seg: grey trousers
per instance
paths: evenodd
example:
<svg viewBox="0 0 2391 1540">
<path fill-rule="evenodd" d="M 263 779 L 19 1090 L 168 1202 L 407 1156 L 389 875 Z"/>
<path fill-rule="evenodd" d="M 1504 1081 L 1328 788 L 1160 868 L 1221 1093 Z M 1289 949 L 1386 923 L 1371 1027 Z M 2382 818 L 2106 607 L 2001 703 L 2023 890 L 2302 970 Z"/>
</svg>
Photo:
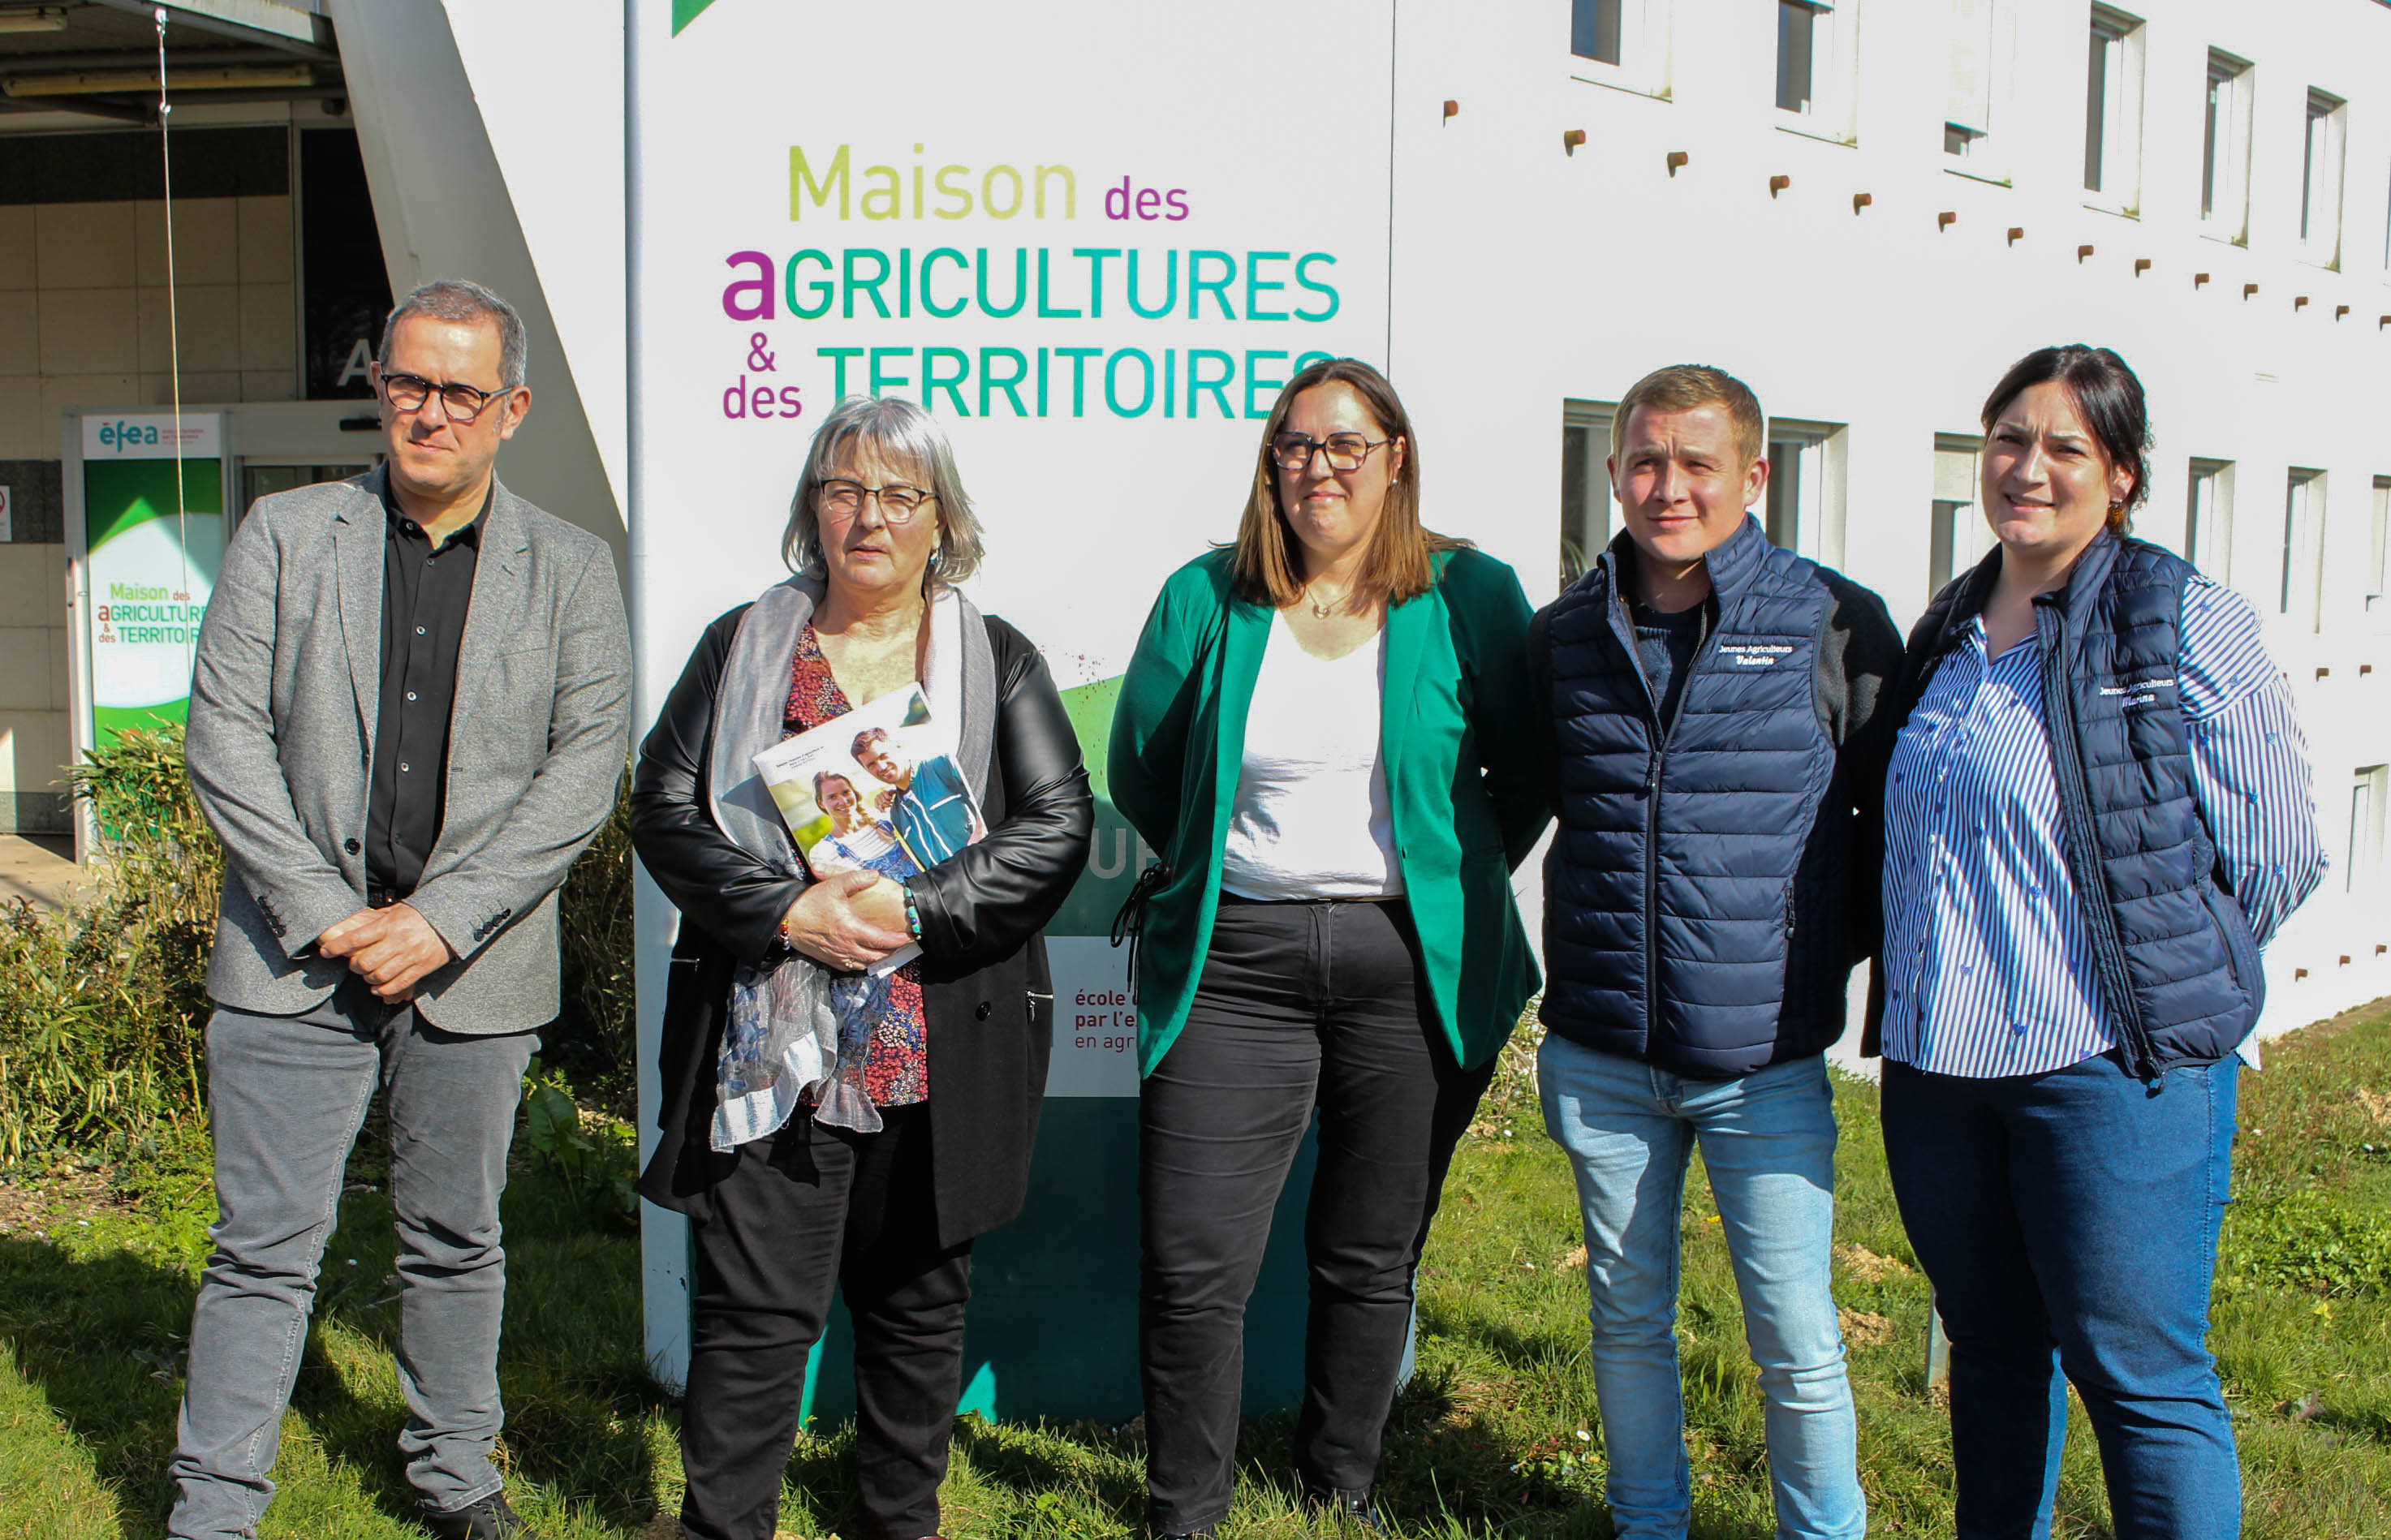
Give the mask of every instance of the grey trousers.
<svg viewBox="0 0 2391 1540">
<path fill-rule="evenodd" d="M 537 1041 L 535 1033 L 485 1036 L 443 1033 L 406 1007 L 385 1008 L 352 980 L 330 1003 L 302 1017 L 270 1017 L 220 1007 L 206 1030 L 218 1219 L 195 1305 L 177 1446 L 168 1469 L 179 1491 L 168 1530 L 178 1540 L 223 1540 L 250 1535 L 270 1499 L 283 1412 L 294 1385 L 325 1243 L 336 1221 L 344 1167 L 378 1083 L 386 1090 L 391 1134 L 390 1192 L 397 1215 L 400 1331 L 397 1373 L 409 1415 L 398 1443 L 422 1506 L 445 1512 L 484 1499 L 502 1487 L 490 1457 L 503 1418 L 496 1370 L 505 1283 L 498 1206 L 523 1072 Z"/>
</svg>

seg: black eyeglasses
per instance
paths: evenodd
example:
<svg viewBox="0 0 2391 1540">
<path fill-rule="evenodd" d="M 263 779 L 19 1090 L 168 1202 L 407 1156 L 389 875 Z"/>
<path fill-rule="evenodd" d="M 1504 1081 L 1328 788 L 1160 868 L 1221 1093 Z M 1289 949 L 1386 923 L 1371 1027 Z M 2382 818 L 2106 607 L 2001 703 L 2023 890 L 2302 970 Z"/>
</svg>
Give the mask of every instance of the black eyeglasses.
<svg viewBox="0 0 2391 1540">
<path fill-rule="evenodd" d="M 383 372 L 380 382 L 393 407 L 402 411 L 420 411 L 435 391 L 440 397 L 446 416 L 453 421 L 469 423 L 475 419 L 489 404 L 518 387 L 503 387 L 497 391 L 486 391 L 460 382 L 436 382 L 405 372 Z"/>
<path fill-rule="evenodd" d="M 1332 434 L 1324 442 L 1300 433 L 1286 432 L 1278 435 L 1271 442 L 1271 456 L 1281 469 L 1291 471 L 1307 470 L 1315 453 L 1324 453 L 1332 470 L 1350 471 L 1358 468 L 1374 450 L 1392 441 L 1389 440 L 1370 441 L 1359 433 L 1347 432 Z"/>
</svg>

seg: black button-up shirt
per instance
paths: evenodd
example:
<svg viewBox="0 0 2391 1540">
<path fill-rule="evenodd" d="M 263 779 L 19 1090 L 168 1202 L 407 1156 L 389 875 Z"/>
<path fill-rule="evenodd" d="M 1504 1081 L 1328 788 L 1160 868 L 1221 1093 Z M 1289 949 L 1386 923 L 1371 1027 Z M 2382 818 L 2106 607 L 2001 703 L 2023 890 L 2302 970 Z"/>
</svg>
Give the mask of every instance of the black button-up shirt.
<svg viewBox="0 0 2391 1540">
<path fill-rule="evenodd" d="M 385 494 L 386 535 L 380 703 L 371 767 L 366 867 L 369 894 L 379 902 L 401 900 L 413 892 L 441 831 L 458 659 L 476 571 L 479 538 L 490 504 L 435 550 L 425 532 Z"/>
</svg>

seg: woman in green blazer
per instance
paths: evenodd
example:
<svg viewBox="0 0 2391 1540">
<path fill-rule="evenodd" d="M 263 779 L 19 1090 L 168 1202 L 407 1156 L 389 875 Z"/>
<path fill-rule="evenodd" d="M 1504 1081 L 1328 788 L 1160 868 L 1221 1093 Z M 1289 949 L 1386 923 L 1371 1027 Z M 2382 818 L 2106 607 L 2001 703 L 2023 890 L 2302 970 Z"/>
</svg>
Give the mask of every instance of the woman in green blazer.
<svg viewBox="0 0 2391 1540">
<path fill-rule="evenodd" d="M 1509 882 L 1548 818 L 1530 757 L 1526 597 L 1509 567 L 1419 523 L 1417 442 L 1391 385 L 1367 364 L 1331 359 L 1297 373 L 1271 413 L 1236 544 L 1191 561 L 1165 584 L 1124 679 L 1109 751 L 1112 798 L 1160 858 L 1139 886 L 1141 1343 L 1153 1534 L 1208 1535 L 1230 1508 L 1241 1379 L 1243 1320 L 1280 1191 L 1315 1108 L 1321 1135 L 1306 1232 L 1311 1277 L 1304 1402 L 1294 1444 L 1299 1479 L 1312 1501 L 1365 1521 L 1413 1301 L 1414 1272 L 1447 1167 L 1520 1009 L 1540 983 Z"/>
</svg>

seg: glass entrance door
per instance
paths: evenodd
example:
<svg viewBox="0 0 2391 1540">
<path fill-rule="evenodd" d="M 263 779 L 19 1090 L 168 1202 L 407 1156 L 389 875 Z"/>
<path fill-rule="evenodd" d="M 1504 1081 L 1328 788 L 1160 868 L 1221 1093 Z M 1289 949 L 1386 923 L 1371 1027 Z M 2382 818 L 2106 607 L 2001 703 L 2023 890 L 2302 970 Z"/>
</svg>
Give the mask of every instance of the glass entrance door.
<svg viewBox="0 0 2391 1540">
<path fill-rule="evenodd" d="M 245 516 L 247 510 L 258 498 L 319 482 L 345 480 L 371 469 L 374 460 L 314 463 L 291 463 L 243 458 L 239 466 L 239 491 L 238 518 Z"/>
</svg>

